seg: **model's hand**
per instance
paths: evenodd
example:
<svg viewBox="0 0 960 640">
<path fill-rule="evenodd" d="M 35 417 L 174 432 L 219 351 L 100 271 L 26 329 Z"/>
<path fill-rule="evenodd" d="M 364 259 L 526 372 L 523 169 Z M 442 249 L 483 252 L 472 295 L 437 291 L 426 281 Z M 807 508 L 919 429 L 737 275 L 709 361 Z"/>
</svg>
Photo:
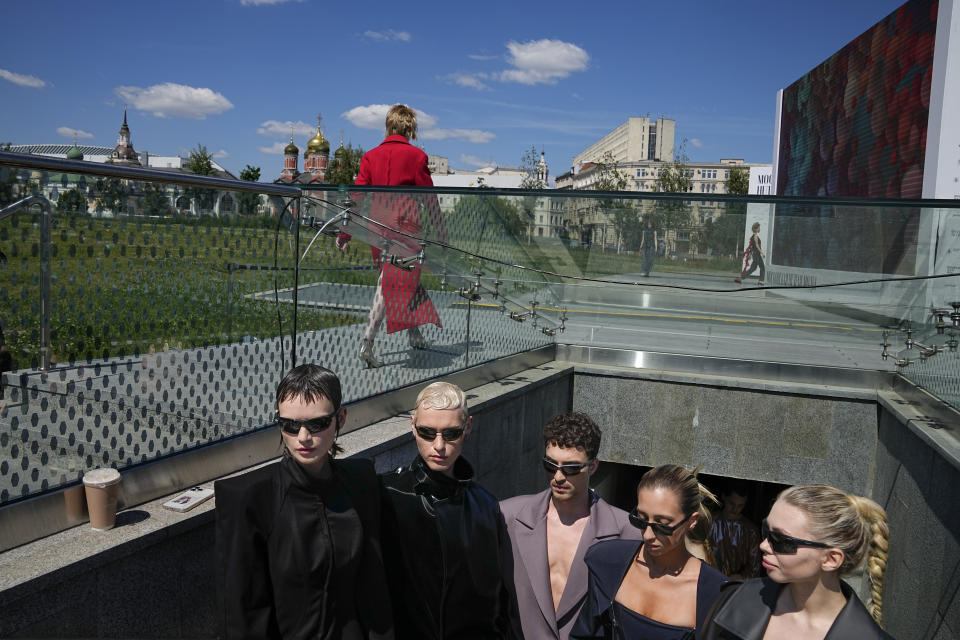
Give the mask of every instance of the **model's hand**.
<svg viewBox="0 0 960 640">
<path fill-rule="evenodd" d="M 348 234 L 341 232 L 337 237 L 335 241 L 335 245 L 338 250 L 344 252 L 348 243 L 352 237 Z"/>
</svg>

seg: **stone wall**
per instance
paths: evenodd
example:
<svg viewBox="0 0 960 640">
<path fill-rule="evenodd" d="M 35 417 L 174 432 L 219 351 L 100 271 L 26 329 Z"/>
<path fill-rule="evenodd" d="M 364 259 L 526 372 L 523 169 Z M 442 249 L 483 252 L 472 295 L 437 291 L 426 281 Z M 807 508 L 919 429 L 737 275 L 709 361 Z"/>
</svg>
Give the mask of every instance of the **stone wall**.
<svg viewBox="0 0 960 640">
<path fill-rule="evenodd" d="M 886 409 L 880 413 L 874 499 L 887 510 L 890 536 L 883 602 L 883 616 L 886 630 L 894 637 L 903 640 L 914 638 L 945 640 L 960 638 L 960 471 L 945 453 L 920 437 L 917 431 Z"/>
<path fill-rule="evenodd" d="M 715 475 L 786 484 L 825 482 L 862 495 L 871 495 L 877 432 L 877 405 L 858 394 L 818 396 L 810 389 L 794 385 L 794 391 L 739 388 L 706 381 L 698 383 L 651 379 L 636 374 L 615 376 L 592 373 L 576 374 L 573 407 L 594 417 L 605 434 L 599 458 L 629 465 L 654 466 L 671 463 L 693 468 L 702 464 L 702 472 Z"/>
</svg>

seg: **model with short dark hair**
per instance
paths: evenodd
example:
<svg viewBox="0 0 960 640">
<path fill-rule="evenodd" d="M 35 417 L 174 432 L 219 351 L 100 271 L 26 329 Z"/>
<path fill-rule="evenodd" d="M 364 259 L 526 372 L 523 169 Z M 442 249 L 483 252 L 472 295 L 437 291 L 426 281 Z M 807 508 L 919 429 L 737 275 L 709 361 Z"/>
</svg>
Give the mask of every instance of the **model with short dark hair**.
<svg viewBox="0 0 960 640">
<path fill-rule="evenodd" d="M 374 467 L 369 460 L 332 460 L 339 450 L 335 440 L 346 417 L 346 408 L 342 407 L 340 381 L 332 371 L 310 363 L 293 368 L 277 387 L 275 412 L 283 446 L 283 460 L 216 483 L 216 542 L 218 591 L 223 595 L 222 626 L 225 638 L 268 638 L 393 639 L 392 617 L 379 541 L 380 511 Z"/>
</svg>

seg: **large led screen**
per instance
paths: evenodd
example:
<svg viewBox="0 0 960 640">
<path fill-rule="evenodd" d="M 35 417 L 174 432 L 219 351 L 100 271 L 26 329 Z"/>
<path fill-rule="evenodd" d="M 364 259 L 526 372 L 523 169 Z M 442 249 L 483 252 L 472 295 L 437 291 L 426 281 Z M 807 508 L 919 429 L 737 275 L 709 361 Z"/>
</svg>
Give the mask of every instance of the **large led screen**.
<svg viewBox="0 0 960 640">
<path fill-rule="evenodd" d="M 777 195 L 910 199 L 921 197 L 938 2 L 934 0 L 911 0 L 834 54 L 829 59 L 782 91 L 777 177 Z M 903 240 L 916 237 L 919 213 L 903 210 L 893 216 L 871 215 L 868 210 L 835 209 L 827 214 L 819 207 L 806 212 L 796 206 L 789 211 L 778 210 L 773 241 L 776 263 L 787 266 L 883 273 L 911 273 L 914 267 L 913 249 Z"/>
</svg>

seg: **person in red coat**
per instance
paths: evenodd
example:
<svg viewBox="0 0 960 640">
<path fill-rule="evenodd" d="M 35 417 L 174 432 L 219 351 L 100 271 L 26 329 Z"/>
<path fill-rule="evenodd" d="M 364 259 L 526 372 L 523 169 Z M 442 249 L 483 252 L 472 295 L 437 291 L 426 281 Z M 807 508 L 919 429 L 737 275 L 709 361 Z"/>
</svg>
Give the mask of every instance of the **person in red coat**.
<svg viewBox="0 0 960 640">
<path fill-rule="evenodd" d="M 373 346 L 383 320 L 387 320 L 387 334 L 406 329 L 410 346 L 417 349 L 427 349 L 429 345 L 419 330 L 419 325 L 431 323 L 443 327 L 437 312 L 420 281 L 420 264 L 414 263 L 411 270 L 402 269 L 381 259 L 383 252 L 405 258 L 420 250 L 417 241 L 408 236 L 422 237 L 421 208 L 428 216 L 433 237 L 446 241 L 446 232 L 436 195 L 381 192 L 362 195 L 369 199 L 369 217 L 375 222 L 368 227 L 385 240 L 385 250 L 371 245 L 374 262 L 379 266 L 380 274 L 359 356 L 368 367 L 378 367 L 383 365 L 374 355 Z M 417 125 L 415 110 L 405 105 L 397 103 L 388 110 L 386 118 L 386 139 L 378 146 L 363 155 L 355 185 L 399 185 L 433 187 L 427 156 L 422 150 L 410 144 L 410 139 L 416 139 Z M 342 233 L 338 240 L 338 245 L 342 250 L 350 236 Z M 391 233 L 393 229 L 403 233 Z"/>
</svg>

